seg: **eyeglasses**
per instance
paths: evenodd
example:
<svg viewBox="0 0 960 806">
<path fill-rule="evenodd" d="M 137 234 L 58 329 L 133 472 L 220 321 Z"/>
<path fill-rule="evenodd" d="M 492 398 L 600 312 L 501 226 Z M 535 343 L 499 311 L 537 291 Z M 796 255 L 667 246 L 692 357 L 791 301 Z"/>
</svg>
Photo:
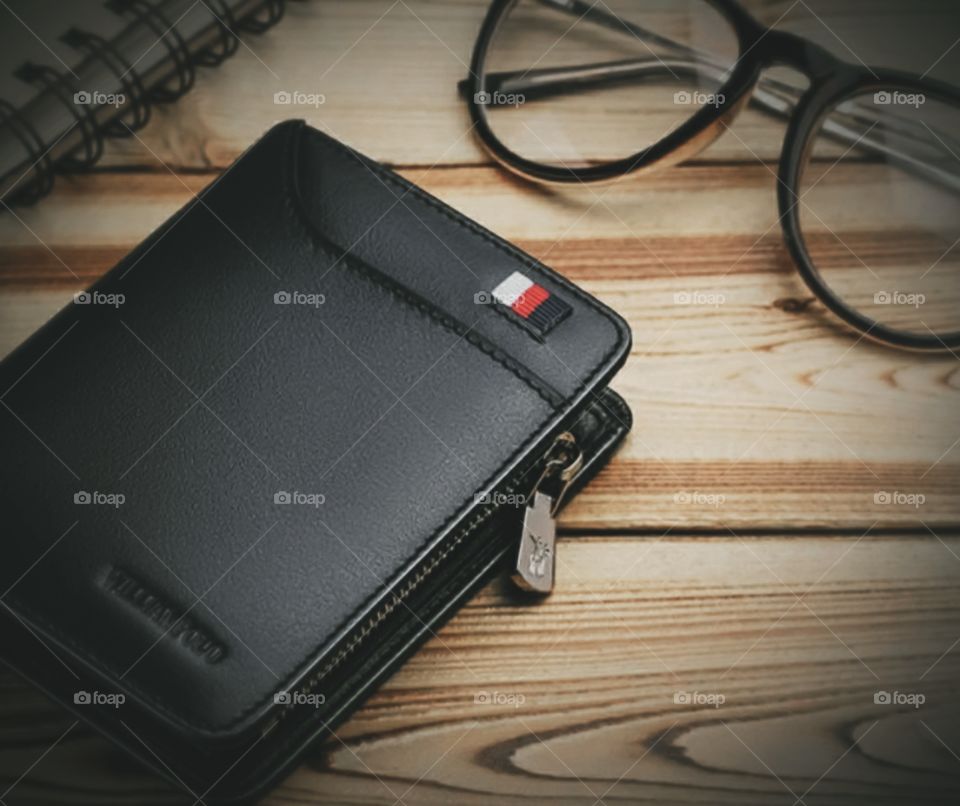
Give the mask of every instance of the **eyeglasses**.
<svg viewBox="0 0 960 806">
<path fill-rule="evenodd" d="M 779 218 L 786 244 L 807 286 L 829 310 L 865 335 L 890 345 L 923 350 L 954 350 L 960 343 L 960 91 L 948 84 L 919 76 L 841 61 L 812 41 L 764 26 L 732 0 L 493 0 L 474 46 L 470 78 L 460 84 L 481 142 L 500 163 L 528 179 L 560 183 L 583 183 L 612 179 L 689 159 L 716 139 L 746 104 L 788 121 L 780 158 L 778 185 Z M 767 72 L 778 65 L 794 69 L 810 80 L 805 88 Z"/>
</svg>

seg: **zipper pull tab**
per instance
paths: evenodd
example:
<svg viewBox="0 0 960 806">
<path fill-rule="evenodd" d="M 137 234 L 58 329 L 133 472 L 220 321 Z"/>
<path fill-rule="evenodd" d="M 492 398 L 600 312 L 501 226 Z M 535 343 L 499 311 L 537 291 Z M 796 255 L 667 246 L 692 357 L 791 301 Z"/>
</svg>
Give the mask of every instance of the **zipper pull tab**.
<svg viewBox="0 0 960 806">
<path fill-rule="evenodd" d="M 553 590 L 555 572 L 556 526 L 555 516 L 567 487 L 582 466 L 583 458 L 572 433 L 564 432 L 558 436 L 548 453 L 543 471 L 527 500 L 513 580 L 521 589 L 547 595 Z"/>
</svg>

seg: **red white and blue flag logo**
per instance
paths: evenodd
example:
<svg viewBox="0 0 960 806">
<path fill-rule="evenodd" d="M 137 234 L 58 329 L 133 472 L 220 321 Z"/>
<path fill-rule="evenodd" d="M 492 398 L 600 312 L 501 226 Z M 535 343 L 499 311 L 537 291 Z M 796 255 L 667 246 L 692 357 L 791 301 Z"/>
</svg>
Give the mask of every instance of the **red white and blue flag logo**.
<svg viewBox="0 0 960 806">
<path fill-rule="evenodd" d="M 545 333 L 569 314 L 572 309 L 567 303 L 520 272 L 514 272 L 493 289 L 492 294 L 497 303 L 504 305 L 539 331 Z"/>
</svg>

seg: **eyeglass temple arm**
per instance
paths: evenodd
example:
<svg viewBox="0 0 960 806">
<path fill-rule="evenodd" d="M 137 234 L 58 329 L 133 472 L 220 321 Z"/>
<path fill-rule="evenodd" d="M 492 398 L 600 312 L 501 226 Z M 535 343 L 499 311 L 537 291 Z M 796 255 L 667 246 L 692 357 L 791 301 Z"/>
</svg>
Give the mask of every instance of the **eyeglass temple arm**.
<svg viewBox="0 0 960 806">
<path fill-rule="evenodd" d="M 582 19 L 586 19 L 606 28 L 622 33 L 628 33 L 646 46 L 653 45 L 662 47 L 688 58 L 695 58 L 697 64 L 712 67 L 722 75 L 722 80 L 727 79 L 727 74 L 731 68 L 724 65 L 712 54 L 708 51 L 682 43 L 625 19 L 603 8 L 598 8 L 596 2 L 589 4 L 580 0 L 536 0 L 541 4 L 571 15 L 577 15 Z M 763 77 L 759 83 L 765 89 L 772 93 L 776 90 L 794 98 L 799 97 L 800 91 L 791 84 L 768 77 Z M 659 61 L 659 57 L 648 47 L 651 57 Z"/>
<path fill-rule="evenodd" d="M 951 190 L 960 192 L 960 175 L 942 169 L 932 162 L 937 156 L 948 159 L 954 157 L 941 134 L 926 130 L 922 123 L 888 116 L 884 122 L 885 138 L 870 135 L 879 120 L 867 107 L 860 113 L 836 110 L 821 124 L 821 131 L 835 140 L 869 154 L 887 157 L 911 172 L 939 183 Z M 644 59 L 545 69 L 523 73 L 488 74 L 486 85 L 490 93 L 524 94 L 527 99 L 577 91 L 599 85 L 640 80 L 649 77 L 663 77 L 664 69 L 669 67 L 671 74 L 698 77 L 707 73 L 721 79 L 722 72 L 701 63 L 672 59 L 668 61 Z M 788 118 L 803 91 L 778 81 L 765 84 L 762 78 L 753 92 L 751 103 L 766 112 L 782 119 Z M 926 159 L 917 153 L 918 149 L 935 152 Z"/>
<path fill-rule="evenodd" d="M 671 58 L 654 57 L 649 59 L 631 59 L 561 67 L 531 69 L 522 71 L 487 73 L 484 77 L 484 88 L 489 93 L 523 95 L 525 100 L 560 95 L 573 91 L 649 77 L 662 78 L 665 71 L 675 79 L 712 74 L 720 82 L 726 77 L 724 71 L 707 63 Z M 801 91 L 791 85 L 771 79 L 761 79 L 754 93 L 756 102 L 770 111 L 786 116 L 799 97 Z M 466 79 L 458 83 L 459 93 L 465 97 L 472 85 L 472 79 Z M 497 98 L 491 98 L 491 102 L 496 105 Z"/>
<path fill-rule="evenodd" d="M 633 59 L 580 65 L 486 74 L 484 85 L 489 97 L 486 102 L 496 106 L 500 94 L 506 104 L 512 103 L 510 96 L 523 95 L 525 100 L 553 96 L 623 82 L 628 83 L 652 77 L 661 79 L 666 71 L 674 78 L 710 75 L 719 83 L 725 78 L 725 71 L 714 65 L 686 59 L 656 58 Z M 956 192 L 960 192 L 960 176 L 944 170 L 902 148 L 895 147 L 869 133 L 877 121 L 865 110 L 866 119 L 851 112 L 836 111 L 822 123 L 822 131 L 829 136 L 853 148 L 889 158 L 912 172 L 933 180 Z M 761 79 L 753 92 L 751 103 L 766 112 L 782 119 L 788 118 L 800 97 L 802 90 L 777 80 Z M 933 145 L 925 135 L 922 124 L 913 121 L 888 119 L 884 125 L 888 135 L 898 135 L 908 146 L 933 148 L 942 156 L 950 156 L 950 149 L 943 143 Z M 460 93 L 467 93 L 472 85 L 468 79 L 459 84 Z M 863 132 L 863 122 L 872 124 Z M 852 125 L 861 123 L 859 133 Z"/>
<path fill-rule="evenodd" d="M 537 0 L 540 4 L 594 23 L 608 29 L 631 35 L 646 46 L 655 45 L 696 60 L 682 65 L 677 62 L 672 66 L 650 50 L 651 59 L 677 79 L 677 72 L 700 75 L 709 70 L 720 85 L 728 78 L 728 69 L 709 52 L 682 43 L 637 24 L 593 3 L 582 0 Z M 960 191 L 960 177 L 901 150 L 889 146 L 879 139 L 869 137 L 869 130 L 861 135 L 836 120 L 845 114 L 836 112 L 820 126 L 823 132 L 837 140 L 892 159 L 908 169 L 939 182 L 952 190 Z M 782 118 L 788 118 L 804 90 L 765 75 L 758 81 L 750 101 L 753 105 Z M 901 120 L 896 124 L 889 118 L 884 124 L 886 131 L 902 135 L 904 139 L 912 140 L 908 145 L 925 145 L 939 152 L 941 157 L 949 158 L 957 156 L 944 141 L 943 134 L 929 130 L 939 142 L 935 145 L 929 141 L 924 124 L 909 120 Z M 592 78 L 603 83 L 643 77 L 649 69 L 630 75 L 630 60 L 607 63 L 611 70 L 604 75 L 601 64 L 585 65 L 590 75 L 566 74 L 562 80 L 583 86 Z M 526 91 L 539 95 L 547 88 L 547 70 L 538 70 L 538 77 L 537 86 Z M 500 91 L 523 93 L 517 86 Z M 507 74 L 500 74 L 501 83 L 507 79 Z M 558 68 L 563 72 L 570 68 Z M 921 136 L 911 138 L 914 133 Z"/>
<path fill-rule="evenodd" d="M 626 60 L 603 64 L 585 65 L 579 68 L 587 73 L 576 75 L 578 68 L 532 69 L 523 72 L 490 74 L 486 77 L 490 83 L 495 77 L 497 86 L 491 83 L 486 87 L 491 91 L 497 90 L 506 93 L 551 94 L 551 79 L 562 85 L 552 92 L 569 90 L 564 84 L 571 81 L 587 86 L 610 80 L 620 80 L 633 77 L 628 73 L 630 65 L 639 65 L 643 76 L 647 71 L 639 60 Z M 600 7 L 595 3 L 588 4 L 582 0 L 536 0 L 541 4 L 621 33 L 628 33 L 642 43 L 661 47 L 688 58 L 695 57 L 699 75 L 701 66 L 710 67 L 721 74 L 721 80 L 726 79 L 726 69 L 709 52 L 689 46 L 636 24 Z M 759 83 L 754 95 L 758 104 L 784 116 L 790 111 L 789 100 L 795 101 L 800 94 L 796 88 L 784 82 L 764 76 Z M 678 79 L 668 61 L 663 60 L 650 50 L 651 58 Z M 464 95 L 470 84 L 468 80 L 459 84 L 460 93 Z M 608 72 L 602 71 L 604 67 L 610 68 Z M 786 97 L 778 97 L 778 92 Z"/>
</svg>

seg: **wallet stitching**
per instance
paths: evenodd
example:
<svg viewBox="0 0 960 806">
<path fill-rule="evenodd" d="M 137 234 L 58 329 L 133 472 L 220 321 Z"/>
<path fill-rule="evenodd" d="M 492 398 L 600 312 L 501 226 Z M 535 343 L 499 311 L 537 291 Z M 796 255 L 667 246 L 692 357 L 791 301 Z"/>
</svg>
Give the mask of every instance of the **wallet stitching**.
<svg viewBox="0 0 960 806">
<path fill-rule="evenodd" d="M 145 691 L 132 680 L 126 679 L 122 684 L 131 692 L 179 725 L 193 730 L 220 733 L 228 730 L 269 700 L 276 689 L 244 708 L 222 725 L 203 720 L 191 721 L 153 694 Z M 65 645 L 73 649 L 81 660 L 91 661 L 99 667 L 97 671 L 109 679 L 116 676 L 116 671 L 89 647 L 84 647 L 11 593 L 9 598 L 17 605 L 19 610 Z M 516 254 L 498 241 L 489 233 L 479 228 L 467 219 L 461 220 L 440 202 L 434 200 L 414 185 L 410 185 L 410 191 L 449 218 L 531 268 L 540 271 L 544 269 L 529 263 L 530 258 L 517 250 Z M 591 382 L 598 372 L 625 343 L 625 334 L 598 304 L 558 276 L 556 280 L 597 312 L 613 327 L 617 334 L 615 342 L 587 374 Z M 510 454 L 487 479 L 481 487 L 485 487 L 520 455 L 525 452 L 541 438 L 541 430 L 562 407 L 554 406 L 546 417 L 533 429 L 529 438 Z M 439 534 L 445 531 L 458 517 L 465 504 L 461 504 L 446 521 L 413 551 L 413 557 Z M 297 678 L 325 644 L 324 642 L 310 652 L 283 681 L 281 688 Z M 368 606 L 369 598 L 339 624 L 332 634 L 354 619 Z M 292 131 L 288 137 L 286 157 L 289 162 L 292 137 Z M 359 161 L 359 157 L 342 145 L 341 150 Z M 581 380 L 576 390 L 584 388 L 589 384 Z M 394 587 L 396 576 L 389 581 L 388 588 Z M 568 403 L 575 393 L 564 399 L 563 406 Z M 301 120 L 297 132 L 305 127 Z"/>
<path fill-rule="evenodd" d="M 387 170 L 379 164 L 371 162 L 346 145 L 300 123 L 309 136 L 321 139 L 332 147 L 340 151 L 385 182 L 389 182 L 404 191 L 404 196 L 412 195 L 456 224 L 535 272 L 547 277 L 553 282 L 561 286 L 601 316 L 603 322 L 610 325 L 617 333 L 617 347 L 623 343 L 623 332 L 610 318 L 609 312 L 603 309 L 597 301 L 532 257 L 453 209 L 418 186 Z M 494 310 L 506 320 L 536 340 L 540 341 L 501 311 L 494 306 Z M 584 388 L 587 384 L 578 378 L 577 390 Z M 598 367 L 594 367 L 590 374 L 594 373 Z"/>
<path fill-rule="evenodd" d="M 254 772 L 255 776 L 269 775 L 274 761 L 278 757 L 285 758 L 291 749 L 303 741 L 304 733 L 314 729 L 315 723 L 306 720 L 297 730 L 292 731 L 274 747 L 261 756 L 256 763 L 259 771 L 265 770 L 268 772 Z M 614 416 L 600 400 L 598 394 L 597 407 L 592 413 L 602 422 L 603 426 L 608 428 L 612 426 L 614 432 L 619 435 L 629 431 L 632 425 L 632 412 L 619 395 L 614 394 L 613 398 L 607 402 L 616 409 L 619 416 Z M 589 408 L 584 414 L 589 413 Z"/>
<path fill-rule="evenodd" d="M 364 278 L 430 318 L 456 336 L 468 342 L 498 363 L 533 390 L 556 411 L 567 401 L 561 394 L 522 363 L 473 330 L 475 325 L 461 331 L 456 326 L 457 320 L 435 304 L 406 288 L 403 284 L 346 250 L 339 256 L 330 247 L 335 246 L 319 234 L 303 207 L 293 170 L 287 169 L 283 175 L 284 202 L 297 225 L 304 230 L 315 248 L 335 260 L 341 260 Z M 286 157 L 288 161 L 299 157 L 288 144 Z M 524 328 L 507 318 L 524 332 Z"/>
<path fill-rule="evenodd" d="M 391 295 L 406 305 L 413 308 L 460 339 L 468 342 L 512 374 L 540 397 L 554 410 L 558 410 L 565 401 L 563 397 L 519 362 L 469 329 L 462 332 L 456 327 L 452 319 L 437 309 L 429 302 L 418 298 L 391 278 L 382 276 L 377 269 L 345 251 L 339 258 L 333 252 L 309 226 L 301 221 L 300 225 L 305 228 L 315 249 L 336 260 L 340 260 L 369 283 Z M 304 212 L 292 202 L 287 194 L 287 200 L 291 214 L 306 218 Z"/>
<path fill-rule="evenodd" d="M 553 405 L 553 409 L 532 431 L 531 437 L 520 446 L 485 480 L 479 489 L 485 489 L 496 476 L 500 474 L 504 468 L 510 466 L 518 456 L 527 450 L 540 438 L 540 431 L 562 407 Z M 425 194 L 416 185 L 409 185 L 410 191 L 461 226 L 474 223 L 461 218 L 437 201 Z M 619 327 L 614 326 L 617 336 L 613 345 L 598 361 L 588 374 L 588 378 L 592 381 L 599 369 L 607 364 L 610 359 L 624 345 L 624 337 Z M 416 555 L 439 534 L 445 531 L 457 518 L 464 505 L 462 504 L 454 510 L 453 514 L 414 551 L 412 556 Z M 374 597 L 370 597 L 359 606 L 332 631 L 333 635 L 356 618 L 358 614 L 367 608 L 368 604 Z M 312 660 L 317 650 L 313 650 L 284 681 L 283 686 L 300 675 L 300 670 Z M 609 322 L 606 313 L 592 300 L 574 287 L 570 286 L 572 290 L 597 312 L 603 316 L 603 320 Z M 468 230 L 499 247 L 499 243 L 492 234 L 469 225 Z M 269 695 L 261 700 L 252 704 L 236 715 L 232 724 L 242 719 L 268 699 Z M 360 161 L 359 157 L 349 148 L 335 141 L 329 140 L 356 161 Z M 318 134 L 304 125 L 301 120 L 297 128 L 298 133 L 306 130 L 308 134 Z M 522 256 L 530 261 L 522 252 L 513 256 L 509 250 L 505 250 L 510 257 L 518 258 Z M 284 173 L 287 184 L 294 171 L 289 170 Z M 562 401 L 565 406 L 577 393 L 573 393 Z M 376 171 L 390 181 L 394 178 L 390 174 Z M 577 385 L 577 390 L 587 387 L 587 382 L 582 381 Z M 387 587 L 392 589 L 396 580 L 396 576 L 388 582 Z M 289 202 L 293 196 L 287 187 L 286 198 Z M 299 209 L 300 214 L 304 216 L 304 211 Z M 370 166 L 375 169 L 380 166 Z"/>
<path fill-rule="evenodd" d="M 343 262 L 371 284 L 389 293 L 402 302 L 423 314 L 454 335 L 468 342 L 512 374 L 540 397 L 555 411 L 559 409 L 565 401 L 561 395 L 532 373 L 518 361 L 470 330 L 460 331 L 444 314 L 437 310 L 428 302 L 422 301 L 388 279 L 380 276 L 377 269 L 345 252 L 342 258 Z M 335 259 L 337 258 L 326 245 L 313 238 L 316 249 Z"/>
<path fill-rule="evenodd" d="M 372 165 L 365 161 L 349 146 L 329 138 L 325 138 L 329 143 L 337 148 L 363 167 L 370 169 L 376 177 L 384 181 L 389 181 L 399 187 L 403 192 L 401 196 L 395 198 L 394 206 L 402 203 L 405 196 L 420 189 L 414 184 L 404 184 L 403 180 L 397 181 L 398 177 L 379 170 L 380 165 Z M 539 345 L 545 344 L 545 334 L 538 331 L 526 320 L 519 319 L 509 314 L 497 304 L 487 306 L 504 321 Z M 305 131 L 309 135 L 315 136 L 321 133 L 307 127 L 302 127 L 300 131 Z M 429 197 L 424 198 L 418 193 L 413 193 L 422 200 L 429 201 Z"/>
</svg>

